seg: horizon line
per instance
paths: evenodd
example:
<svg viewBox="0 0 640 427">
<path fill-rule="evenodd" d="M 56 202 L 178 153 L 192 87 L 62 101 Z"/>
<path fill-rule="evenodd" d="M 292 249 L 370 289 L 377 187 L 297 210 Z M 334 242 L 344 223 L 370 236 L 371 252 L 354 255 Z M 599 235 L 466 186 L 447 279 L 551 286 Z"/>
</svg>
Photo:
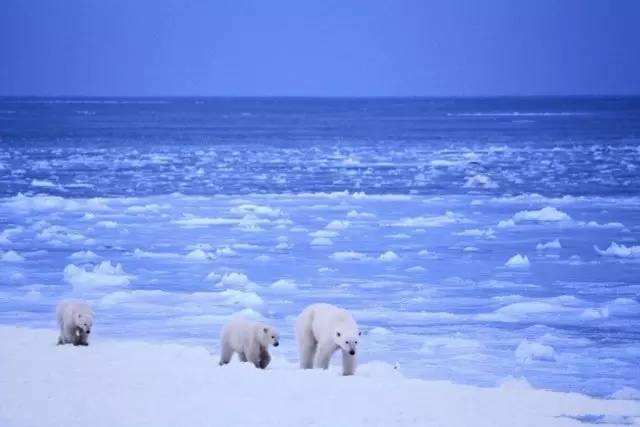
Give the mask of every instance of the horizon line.
<svg viewBox="0 0 640 427">
<path fill-rule="evenodd" d="M 197 95 L 193 94 L 175 95 L 93 95 L 57 94 L 35 95 L 31 94 L 11 95 L 0 94 L 0 98 L 102 98 L 106 99 L 111 98 L 173 98 L 177 99 L 200 98 L 216 98 L 220 99 L 227 98 L 253 99 L 260 98 L 264 99 L 269 98 L 316 99 L 397 99 L 401 98 L 432 99 L 449 99 L 454 98 L 458 99 L 491 98 L 627 98 L 640 97 L 640 93 L 628 93 L 588 94 L 487 94 L 465 95 L 221 95 Z"/>
</svg>

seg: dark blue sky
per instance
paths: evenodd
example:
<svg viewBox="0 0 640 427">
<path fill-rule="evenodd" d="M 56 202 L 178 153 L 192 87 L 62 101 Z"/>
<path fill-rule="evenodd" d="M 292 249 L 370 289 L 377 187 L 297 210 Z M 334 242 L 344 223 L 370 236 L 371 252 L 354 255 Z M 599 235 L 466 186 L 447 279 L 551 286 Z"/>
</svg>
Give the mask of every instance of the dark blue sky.
<svg viewBox="0 0 640 427">
<path fill-rule="evenodd" d="M 111 95 L 115 96 L 186 95 L 282 95 L 361 96 L 446 95 L 640 94 L 640 0 L 523 0 L 415 1 L 411 0 L 313 1 L 65 0 L 3 0 L 0 11 L 0 95 Z"/>
</svg>

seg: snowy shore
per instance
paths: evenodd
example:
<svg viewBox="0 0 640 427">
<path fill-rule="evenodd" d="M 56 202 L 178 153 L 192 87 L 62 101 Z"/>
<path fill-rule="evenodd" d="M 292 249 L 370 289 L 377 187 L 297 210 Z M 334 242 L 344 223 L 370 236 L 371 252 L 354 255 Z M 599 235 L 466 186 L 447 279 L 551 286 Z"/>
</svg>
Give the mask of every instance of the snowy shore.
<svg viewBox="0 0 640 427">
<path fill-rule="evenodd" d="M 481 388 L 438 381 L 427 381 L 405 378 L 390 365 L 379 362 L 363 364 L 355 377 L 341 377 L 337 368 L 329 371 L 301 371 L 292 363 L 276 356 L 268 370 L 262 371 L 233 361 L 231 365 L 219 368 L 216 356 L 203 347 L 136 341 L 95 340 L 89 347 L 55 346 L 57 332 L 0 325 L 0 425 L 4 427 L 111 426 L 319 426 L 575 426 L 593 423 L 640 425 L 640 402 L 628 400 L 601 400 L 578 394 L 536 390 L 519 380 L 508 381 L 498 388 Z"/>
</svg>

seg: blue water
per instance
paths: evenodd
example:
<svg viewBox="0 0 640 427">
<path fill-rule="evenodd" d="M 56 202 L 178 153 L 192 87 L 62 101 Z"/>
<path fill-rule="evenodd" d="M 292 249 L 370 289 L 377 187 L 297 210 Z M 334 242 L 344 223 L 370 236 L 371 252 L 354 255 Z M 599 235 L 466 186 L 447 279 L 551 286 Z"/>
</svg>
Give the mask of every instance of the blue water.
<svg viewBox="0 0 640 427">
<path fill-rule="evenodd" d="M 365 332 L 362 359 L 396 362 L 407 375 L 492 386 L 508 376 L 525 377 L 533 386 L 605 396 L 625 386 L 640 389 L 640 98 L 624 98 L 366 99 L 250 98 L 0 98 L 0 322 L 53 328 L 53 307 L 60 298 L 74 296 L 89 299 L 96 312 L 96 338 L 126 336 L 150 340 L 172 339 L 217 348 L 217 333 L 229 314 L 239 311 L 268 319 L 282 330 L 281 355 L 295 361 L 292 320 L 307 303 L 328 301 L 351 309 Z"/>
</svg>

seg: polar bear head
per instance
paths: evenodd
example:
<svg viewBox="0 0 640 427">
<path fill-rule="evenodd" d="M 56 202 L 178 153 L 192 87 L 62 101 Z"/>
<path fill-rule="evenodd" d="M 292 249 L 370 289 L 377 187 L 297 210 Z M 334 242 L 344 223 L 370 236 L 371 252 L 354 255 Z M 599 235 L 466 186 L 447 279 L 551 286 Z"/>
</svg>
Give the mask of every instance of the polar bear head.
<svg viewBox="0 0 640 427">
<path fill-rule="evenodd" d="M 87 334 L 90 334 L 93 320 L 91 314 L 85 313 L 76 313 L 75 318 L 75 326 Z"/>
<path fill-rule="evenodd" d="M 339 327 L 335 330 L 333 339 L 336 345 L 340 347 L 344 352 L 350 355 L 355 355 L 361 334 L 359 330 L 351 328 Z"/>
<path fill-rule="evenodd" d="M 258 330 L 258 339 L 261 344 L 266 347 L 270 345 L 277 347 L 279 344 L 279 334 L 277 330 L 273 327 L 264 324 L 260 324 Z"/>
</svg>

